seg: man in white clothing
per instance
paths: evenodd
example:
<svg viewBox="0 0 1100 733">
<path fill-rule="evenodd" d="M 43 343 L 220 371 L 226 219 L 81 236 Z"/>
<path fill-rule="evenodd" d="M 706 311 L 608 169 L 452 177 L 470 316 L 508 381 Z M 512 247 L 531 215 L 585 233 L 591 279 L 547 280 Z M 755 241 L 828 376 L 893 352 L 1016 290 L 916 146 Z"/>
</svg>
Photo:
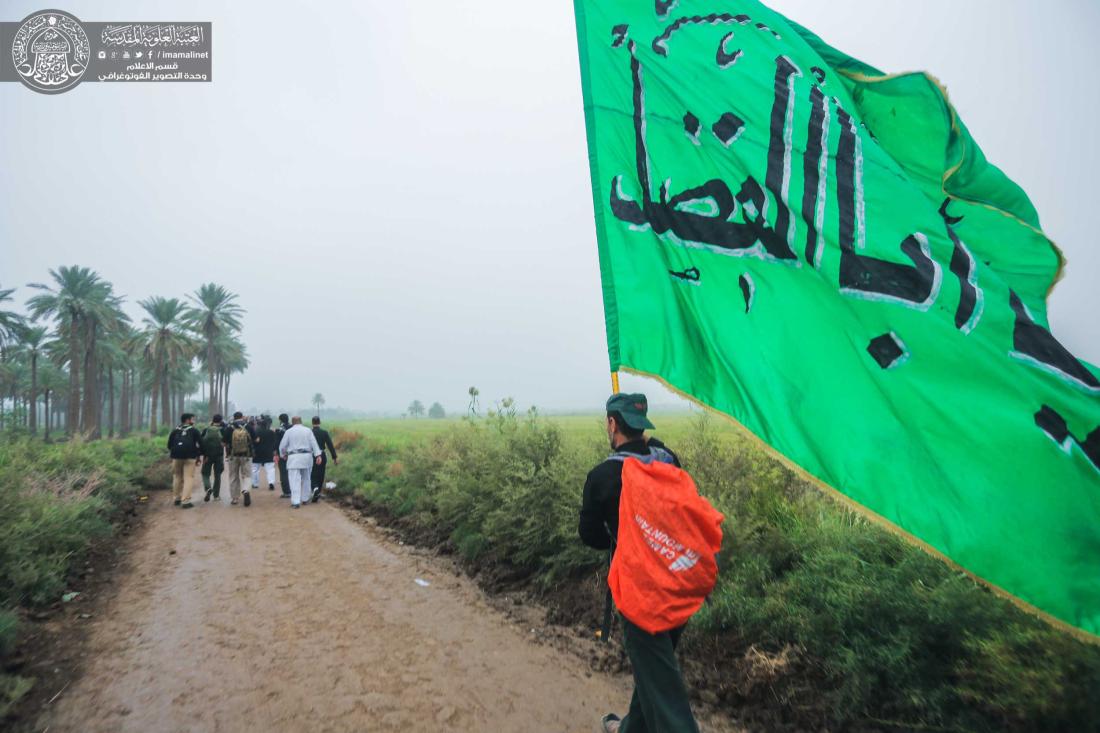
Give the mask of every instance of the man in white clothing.
<svg viewBox="0 0 1100 733">
<path fill-rule="evenodd" d="M 299 508 L 302 503 L 303 491 L 308 492 L 310 488 L 310 477 L 312 465 L 321 463 L 321 450 L 311 430 L 303 425 L 301 417 L 295 416 L 289 429 L 284 433 L 279 446 L 279 452 L 287 468 L 290 487 L 292 508 Z"/>
</svg>

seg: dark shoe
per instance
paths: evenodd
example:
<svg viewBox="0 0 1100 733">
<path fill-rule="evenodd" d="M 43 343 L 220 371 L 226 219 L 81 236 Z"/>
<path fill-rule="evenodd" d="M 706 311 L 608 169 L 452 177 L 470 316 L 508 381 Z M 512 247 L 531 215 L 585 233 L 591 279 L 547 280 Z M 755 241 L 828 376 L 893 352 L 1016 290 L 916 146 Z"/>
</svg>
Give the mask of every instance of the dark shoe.
<svg viewBox="0 0 1100 733">
<path fill-rule="evenodd" d="M 218 498 L 219 500 L 220 496 L 219 492 L 215 491 L 213 494 L 213 499 L 217 500 Z"/>
<path fill-rule="evenodd" d="M 204 502 L 209 502 L 213 493 L 213 490 L 208 488 L 205 493 L 204 498 Z"/>
<path fill-rule="evenodd" d="M 285 493 L 280 495 L 280 499 L 281 497 L 283 499 L 290 498 L 291 495 L 289 493 Z"/>
<path fill-rule="evenodd" d="M 291 504 L 291 508 L 294 509 L 298 509 L 300 508 L 300 504 L 294 503 L 296 504 Z"/>
<path fill-rule="evenodd" d="M 320 495 L 320 488 L 313 488 L 310 501 L 312 503 L 317 503 Z"/>
<path fill-rule="evenodd" d="M 251 505 L 250 492 L 246 491 L 245 490 L 243 500 L 244 506 L 247 507 Z"/>
<path fill-rule="evenodd" d="M 181 499 L 175 499 L 174 501 L 174 505 L 176 506 L 180 506 L 181 504 Z"/>
<path fill-rule="evenodd" d="M 618 716 L 610 712 L 601 719 L 601 730 L 605 733 L 615 733 L 620 729 L 621 720 Z"/>
<path fill-rule="evenodd" d="M 193 508 L 193 504 L 189 501 L 185 503 L 180 504 L 182 509 L 186 509 Z"/>
<path fill-rule="evenodd" d="M 273 483 L 269 483 L 269 490 L 272 491 L 276 488 L 275 487 Z"/>
</svg>

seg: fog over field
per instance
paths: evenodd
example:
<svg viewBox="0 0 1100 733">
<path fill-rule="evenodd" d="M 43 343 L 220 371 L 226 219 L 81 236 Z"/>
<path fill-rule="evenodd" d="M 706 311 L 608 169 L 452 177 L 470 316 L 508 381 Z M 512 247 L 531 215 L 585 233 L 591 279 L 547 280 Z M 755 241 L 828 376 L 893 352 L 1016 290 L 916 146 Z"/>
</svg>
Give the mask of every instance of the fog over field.
<svg viewBox="0 0 1100 733">
<path fill-rule="evenodd" d="M 85 84 L 65 95 L 41 96 L 13 83 L 0 86 L 0 286 L 15 287 L 20 304 L 53 266 L 89 265 L 115 284 L 137 320 L 136 300 L 153 294 L 180 295 L 203 282 L 216 281 L 240 295 L 252 367 L 234 381 L 232 398 L 241 406 L 306 406 L 315 392 L 323 392 L 329 406 L 400 413 L 414 399 L 463 411 L 469 385 L 479 386 L 483 405 L 506 395 L 550 409 L 598 409 L 610 388 L 572 2 L 514 3 L 501 0 L 409 2 L 331 0 L 325 3 L 192 0 L 69 0 L 57 6 L 87 21 L 212 21 L 214 39 L 214 84 Z M 1093 127 L 1100 116 L 1100 99 L 1086 79 L 1100 64 L 1100 4 L 1084 0 L 1039 4 L 1011 0 L 897 2 L 774 0 L 769 4 L 850 54 L 887 71 L 927 69 L 945 83 L 958 110 L 989 158 L 1024 187 L 1069 263 L 1049 309 L 1054 332 L 1079 358 L 1100 363 L 1100 257 L 1093 224 L 1100 154 Z M 15 21 L 44 7 L 38 0 L 6 0 L 0 20 Z M 657 404 L 677 401 L 651 382 L 627 378 L 623 387 L 646 389 Z M 683 7 L 736 8 L 737 2 L 685 2 Z"/>
</svg>

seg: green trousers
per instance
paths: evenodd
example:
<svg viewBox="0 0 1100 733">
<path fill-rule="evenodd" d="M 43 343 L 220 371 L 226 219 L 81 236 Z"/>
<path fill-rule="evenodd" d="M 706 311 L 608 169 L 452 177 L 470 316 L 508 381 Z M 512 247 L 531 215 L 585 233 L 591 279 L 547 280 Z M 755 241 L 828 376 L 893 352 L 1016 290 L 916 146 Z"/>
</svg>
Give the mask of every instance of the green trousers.
<svg viewBox="0 0 1100 733">
<path fill-rule="evenodd" d="M 690 708 L 687 690 L 674 652 L 685 627 L 651 635 L 623 618 L 625 648 L 631 662 L 635 686 L 628 713 L 621 722 L 620 733 L 698 733 L 698 728 Z"/>
<path fill-rule="evenodd" d="M 220 456 L 212 458 L 206 458 L 201 469 L 201 473 L 204 490 L 211 490 L 211 474 L 213 471 L 213 493 L 214 497 L 220 496 L 221 475 L 224 470 L 224 458 Z"/>
</svg>

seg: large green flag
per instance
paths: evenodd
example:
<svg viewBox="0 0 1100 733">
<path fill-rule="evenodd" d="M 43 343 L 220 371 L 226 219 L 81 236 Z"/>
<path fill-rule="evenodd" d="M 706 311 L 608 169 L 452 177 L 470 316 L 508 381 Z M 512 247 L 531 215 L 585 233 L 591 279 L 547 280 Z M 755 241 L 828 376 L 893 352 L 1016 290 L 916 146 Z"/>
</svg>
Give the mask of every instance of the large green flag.
<svg viewBox="0 0 1100 733">
<path fill-rule="evenodd" d="M 753 0 L 575 0 L 581 67 L 611 369 L 649 374 L 732 418 L 820 485 L 1033 609 L 1088 634 L 1100 634 L 1100 373 L 1071 355 L 1047 329 L 1046 298 L 1062 267 L 1061 254 L 1041 230 L 1036 212 L 1023 191 L 985 158 L 935 80 L 926 74 L 886 75 L 835 50 L 805 29 Z M 1005 100 L 1005 124 L 1012 124 L 1012 107 L 1022 100 Z"/>
</svg>

